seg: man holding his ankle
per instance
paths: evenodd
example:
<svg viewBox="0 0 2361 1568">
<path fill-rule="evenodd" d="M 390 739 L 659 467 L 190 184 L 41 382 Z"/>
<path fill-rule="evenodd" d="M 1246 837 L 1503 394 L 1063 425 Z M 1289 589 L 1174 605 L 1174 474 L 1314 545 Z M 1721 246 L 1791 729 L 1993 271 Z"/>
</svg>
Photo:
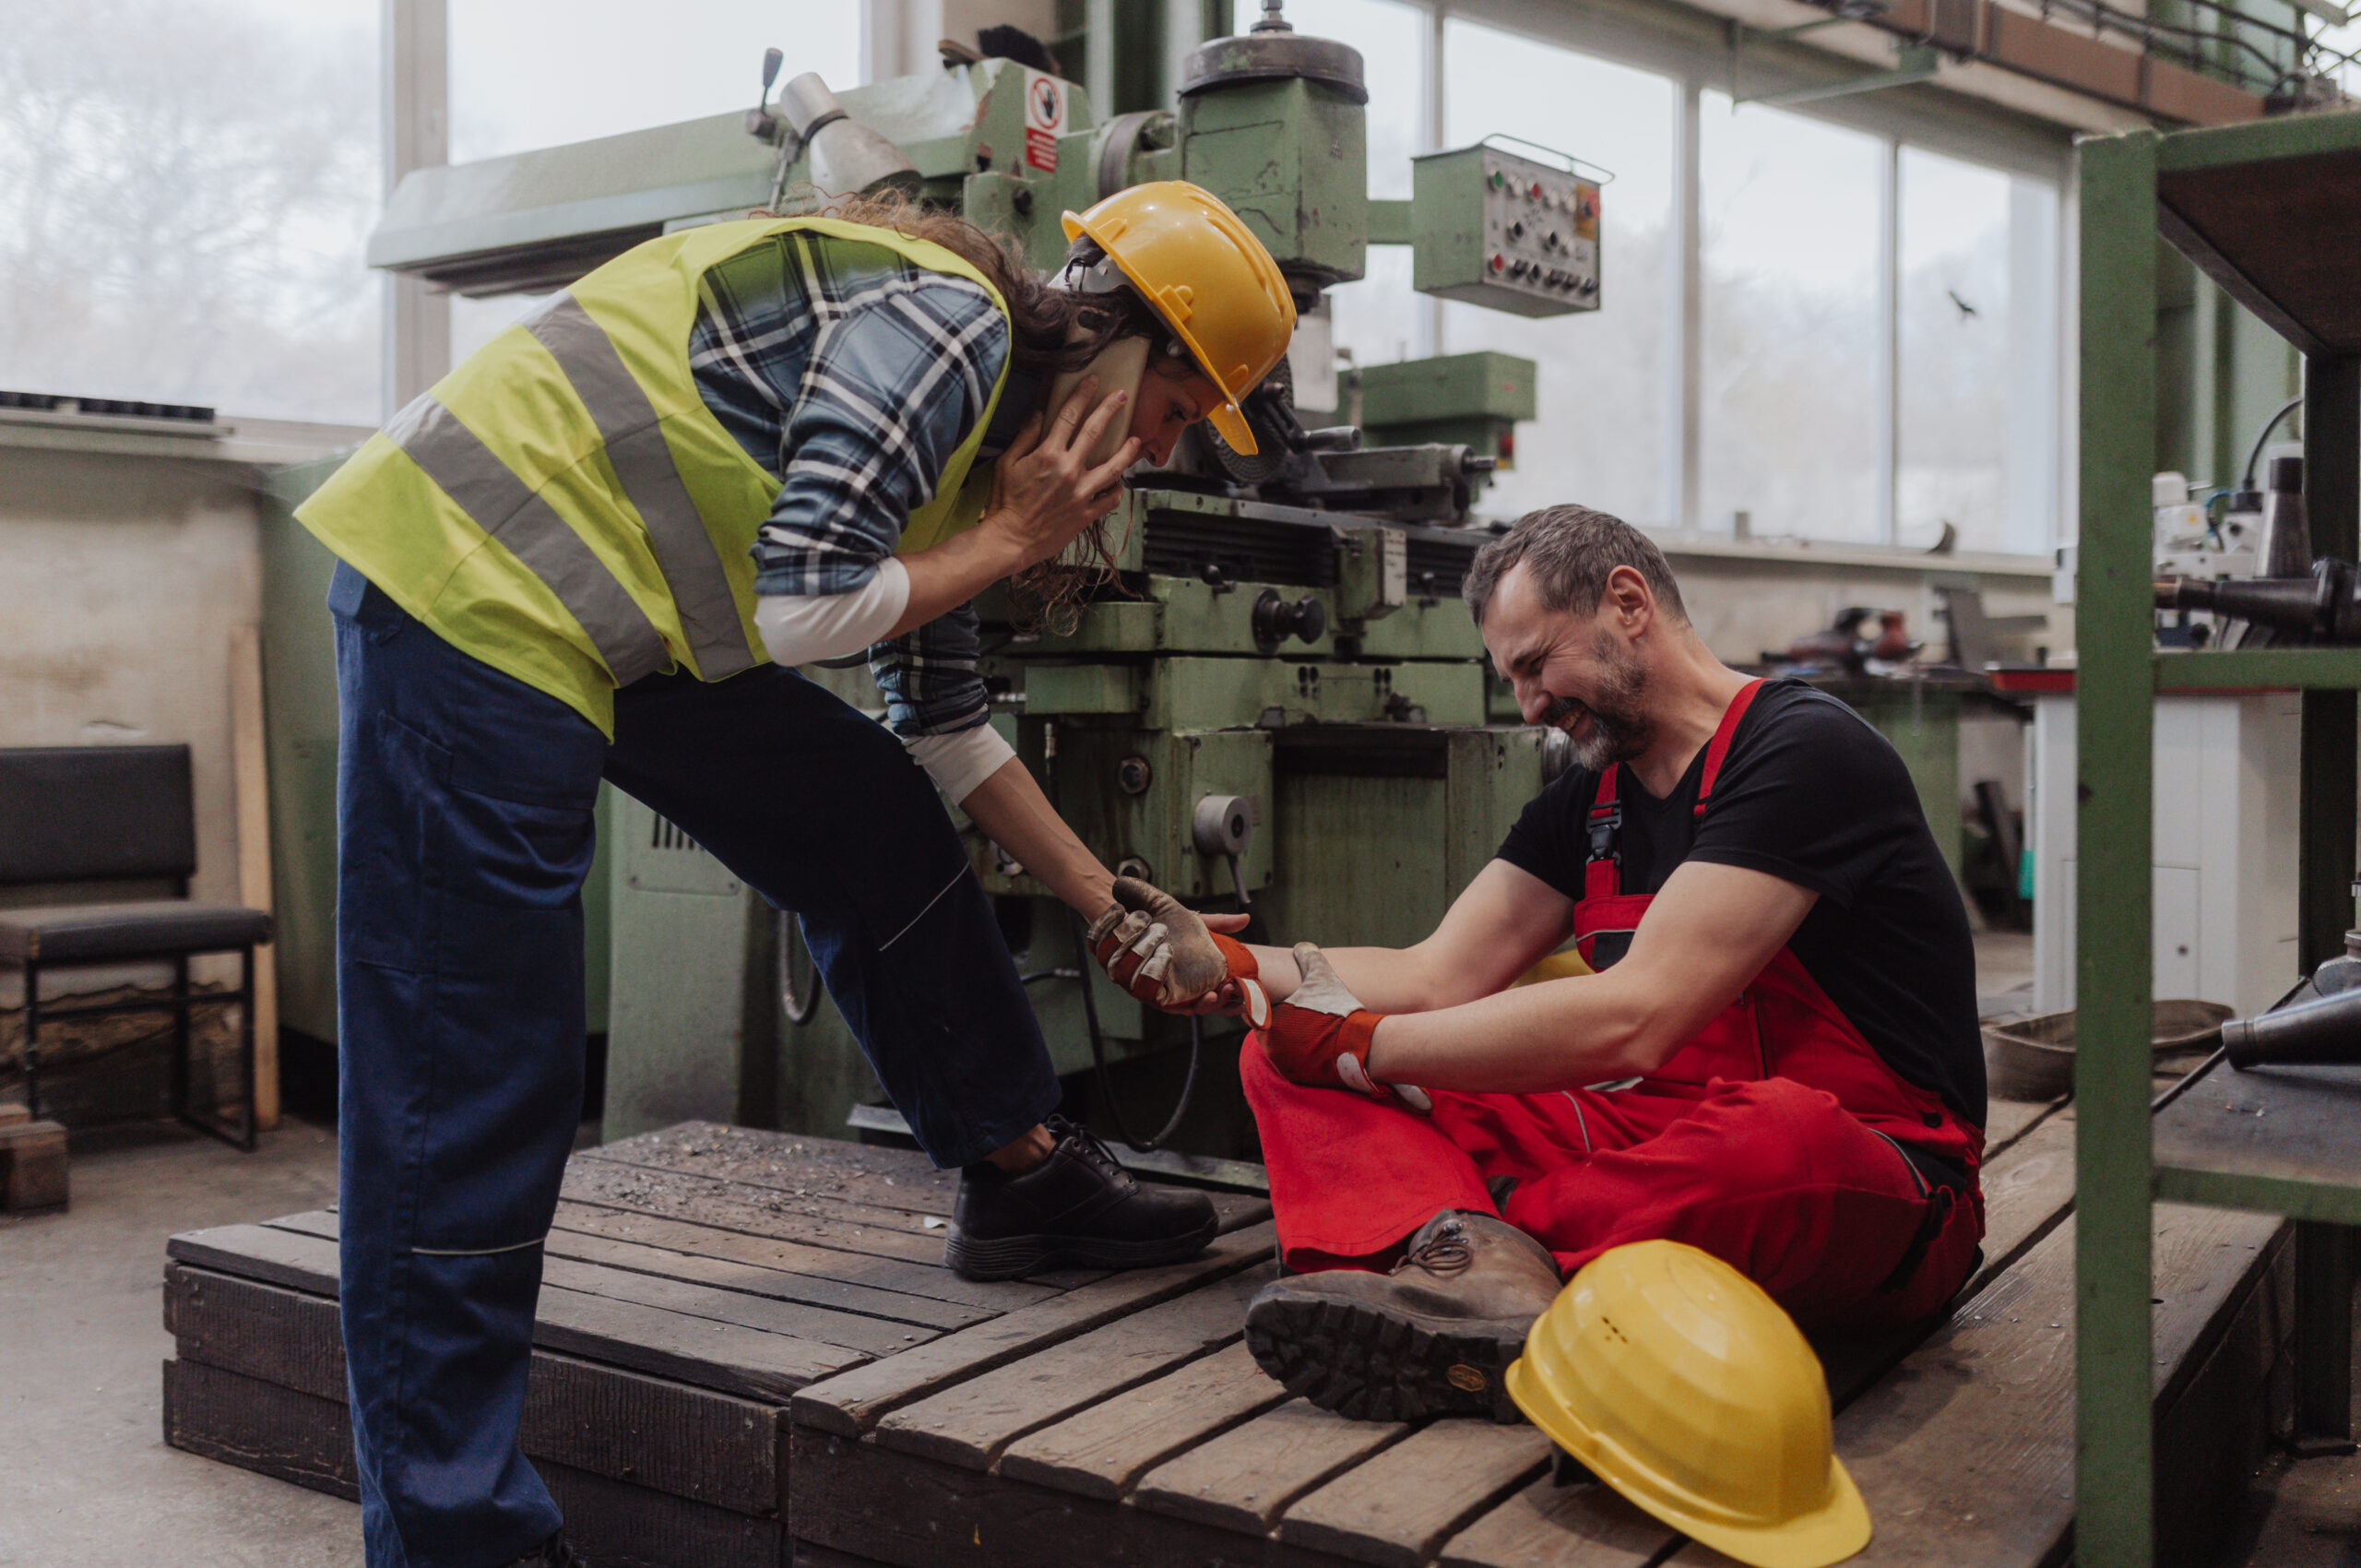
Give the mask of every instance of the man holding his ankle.
<svg viewBox="0 0 2361 1568">
<path fill-rule="evenodd" d="M 1318 1405 L 1371 1420 L 1465 1412 L 1516 1420 L 1501 1377 L 1565 1276 L 1612 1246 L 1666 1237 L 1712 1252 L 1750 1276 L 1805 1326 L 1906 1324 L 1939 1309 L 1972 1273 L 1983 1226 L 1978 1175 L 1986 1103 L 1968 922 L 1902 762 L 1887 742 L 1842 703 L 1797 681 L 1756 682 L 1721 664 L 1691 627 L 1664 555 L 1638 529 L 1589 509 L 1559 505 L 1531 514 L 1477 555 L 1464 588 L 1490 656 L 1528 720 L 1565 731 L 1578 764 L 1544 790 L 1430 937 L 1408 949 L 1242 948 L 1231 969 L 1266 1022 L 1242 1057 L 1288 1271 L 1252 1304 L 1246 1338 L 1263 1367 Z M 1520 976 L 1570 938 L 1594 974 L 1519 984 Z"/>
</svg>

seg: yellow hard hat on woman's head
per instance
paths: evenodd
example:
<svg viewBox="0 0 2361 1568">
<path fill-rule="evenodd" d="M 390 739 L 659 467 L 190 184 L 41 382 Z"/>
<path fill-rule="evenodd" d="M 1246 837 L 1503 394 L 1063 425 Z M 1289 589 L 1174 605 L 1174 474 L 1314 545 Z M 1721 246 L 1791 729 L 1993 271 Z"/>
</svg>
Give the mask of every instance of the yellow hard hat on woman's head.
<svg viewBox="0 0 2361 1568">
<path fill-rule="evenodd" d="M 1718 1257 L 1661 1239 L 1614 1248 L 1580 1269 L 1530 1331 L 1524 1354 L 1506 1373 L 1507 1391 L 1527 1418 L 1628 1501 L 1697 1540 L 1755 1568 L 1825 1568 L 1861 1550 L 1872 1535 L 1869 1517 L 1857 1491 L 1833 1451 L 1831 1408 L 1821 1363 L 1792 1320 L 1761 1288 Z"/>
<path fill-rule="evenodd" d="M 1229 447 L 1251 456 L 1257 449 L 1240 404 L 1285 354 L 1297 319 L 1293 300 L 1275 259 L 1235 213 L 1212 194 L 1185 181 L 1162 181 L 1129 187 L 1083 211 L 1063 213 L 1062 229 L 1069 242 L 1086 235 L 1097 244 L 1192 354 L 1225 399 L 1208 417 Z"/>
</svg>

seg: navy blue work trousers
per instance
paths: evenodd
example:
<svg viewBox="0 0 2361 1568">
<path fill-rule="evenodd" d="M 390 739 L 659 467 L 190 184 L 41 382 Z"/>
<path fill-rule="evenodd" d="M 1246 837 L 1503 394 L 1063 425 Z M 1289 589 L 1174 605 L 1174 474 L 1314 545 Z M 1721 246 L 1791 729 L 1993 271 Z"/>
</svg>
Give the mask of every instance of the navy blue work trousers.
<svg viewBox="0 0 2361 1568">
<path fill-rule="evenodd" d="M 368 1564 L 373 1568 L 490 1568 L 533 1550 L 560 1525 L 559 1511 L 516 1445 L 543 1253 L 583 1100 L 584 934 L 579 894 L 593 857 L 595 797 L 602 776 L 671 820 L 774 904 L 797 912 L 828 989 L 920 1143 L 940 1166 L 969 1163 L 1023 1134 L 1056 1105 L 1060 1086 L 989 905 L 928 778 L 885 729 L 794 672 L 767 665 L 719 683 L 654 675 L 619 693 L 613 743 L 571 707 L 457 650 L 343 565 L 332 588 L 340 700 L 338 968 L 341 1306 Z"/>
</svg>

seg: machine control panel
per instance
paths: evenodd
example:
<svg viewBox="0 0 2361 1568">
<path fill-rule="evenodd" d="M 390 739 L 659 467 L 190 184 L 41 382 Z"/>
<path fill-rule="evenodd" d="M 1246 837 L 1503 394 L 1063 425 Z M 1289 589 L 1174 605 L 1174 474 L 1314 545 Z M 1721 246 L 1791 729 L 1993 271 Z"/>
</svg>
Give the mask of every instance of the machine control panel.
<svg viewBox="0 0 2361 1568">
<path fill-rule="evenodd" d="M 1488 143 L 1416 160 L 1414 198 L 1414 285 L 1423 291 L 1525 315 L 1548 315 L 1597 308 L 1600 303 L 1600 182 L 1583 173 Z"/>
<path fill-rule="evenodd" d="M 1600 193 L 1596 183 L 1489 148 L 1484 149 L 1485 235 L 1489 252 L 1484 266 L 1493 280 L 1584 306 L 1596 306 L 1598 294 L 1598 233 Z"/>
</svg>

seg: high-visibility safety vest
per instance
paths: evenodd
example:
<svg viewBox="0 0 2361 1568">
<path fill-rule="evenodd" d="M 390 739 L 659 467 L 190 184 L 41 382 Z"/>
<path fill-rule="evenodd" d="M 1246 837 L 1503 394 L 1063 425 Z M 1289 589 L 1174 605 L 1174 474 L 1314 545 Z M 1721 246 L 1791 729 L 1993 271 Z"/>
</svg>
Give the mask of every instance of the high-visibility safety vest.
<svg viewBox="0 0 2361 1568">
<path fill-rule="evenodd" d="M 703 404 L 686 357 L 706 270 L 779 233 L 884 246 L 923 268 L 976 281 L 1005 316 L 1007 305 L 977 269 L 943 247 L 883 229 L 808 218 L 736 221 L 696 227 L 643 244 L 594 271 L 488 343 L 405 409 L 296 510 L 298 520 L 407 612 L 462 650 L 572 706 L 612 737 L 614 690 L 679 664 L 703 680 L 719 680 L 767 660 L 754 624 L 753 545 L 781 488 Z M 983 411 L 938 479 L 933 499 L 911 514 L 898 548 L 908 554 L 971 527 L 983 510 L 989 474 L 970 471 L 1006 380 L 1005 362 Z"/>
</svg>

